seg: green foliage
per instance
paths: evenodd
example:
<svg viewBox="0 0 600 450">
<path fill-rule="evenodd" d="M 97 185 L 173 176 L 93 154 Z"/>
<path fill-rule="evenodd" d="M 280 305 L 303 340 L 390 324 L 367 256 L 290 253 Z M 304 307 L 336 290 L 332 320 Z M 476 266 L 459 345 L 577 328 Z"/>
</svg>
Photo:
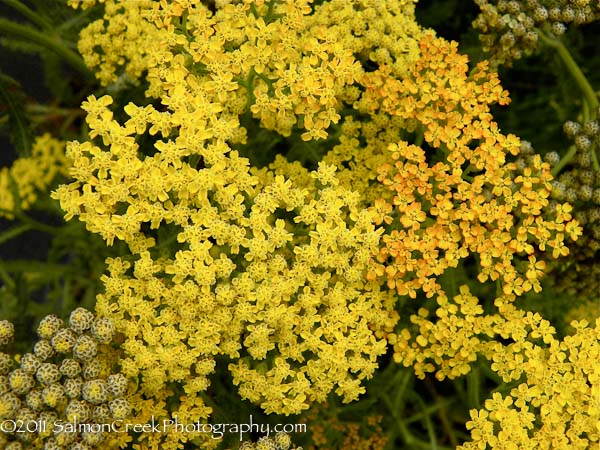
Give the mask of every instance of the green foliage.
<svg viewBox="0 0 600 450">
<path fill-rule="evenodd" d="M 477 360 L 468 376 L 439 383 L 432 378 L 417 380 L 411 368 L 398 367 L 389 354 L 382 357 L 375 377 L 366 383 L 366 392 L 357 403 L 343 404 L 333 395 L 301 417 L 268 416 L 249 402 L 240 400 L 226 369 L 227 360 L 217 360 L 218 369 L 203 399 L 213 409 L 212 420 L 218 423 L 244 423 L 251 414 L 257 423 L 307 422 L 309 434 L 294 436 L 294 443 L 310 448 L 347 448 L 349 434 L 390 449 L 452 449 L 470 438 L 463 425 L 469 420 L 469 410 L 481 408 L 494 391 L 507 395 L 517 382 L 504 383 L 487 361 Z M 14 323 L 16 333 L 12 353 L 25 353 L 30 349 L 37 323 L 43 316 L 54 313 L 65 319 L 78 305 L 94 310 L 96 295 L 103 291 L 99 275 L 106 272 L 106 258 L 127 255 L 127 246 L 121 242 L 109 247 L 79 221 L 64 222 L 57 202 L 40 197 L 30 210 L 22 211 L 17 200 L 12 219 L 1 219 L 0 246 L 0 319 Z M 21 14 L 15 28 L 3 27 L 10 20 L 1 18 L 0 31 L 12 31 L 0 39 L 0 50 L 7 58 L 16 53 L 40 56 L 43 72 L 35 75 L 46 86 L 52 98 L 47 104 L 39 104 L 27 95 L 28 85 L 0 71 L 0 132 L 9 136 L 18 156 L 29 156 L 34 136 L 50 129 L 63 139 L 86 138 L 87 128 L 80 105 L 85 96 L 111 94 L 119 107 L 115 117 L 121 124 L 128 118 L 121 108 L 132 100 L 137 105 L 152 104 L 143 94 L 148 85 L 123 76 L 120 81 L 102 89 L 90 76 L 75 48 L 79 31 L 101 15 L 102 6 L 76 11 L 59 1 L 30 0 L 28 10 L 16 8 L 14 14 Z M 536 153 L 544 155 L 554 151 L 563 158 L 560 173 L 576 168 L 570 142 L 561 127 L 568 120 L 584 123 L 591 114 L 579 84 L 556 49 L 546 45 L 529 57 L 514 61 L 512 67 L 498 67 L 500 78 L 513 99 L 509 108 L 494 107 L 492 112 L 504 133 L 513 133 L 532 143 Z M 279 155 L 314 170 L 327 151 L 339 142 L 340 128 L 333 124 L 324 140 L 303 142 L 297 127 L 288 138 L 260 127 L 258 121 L 248 116 L 241 119 L 250 139 L 234 147 L 256 167 L 267 167 Z M 469 55 L 471 67 L 487 57 L 471 24 L 479 12 L 476 5 L 462 0 L 419 1 L 417 15 L 422 25 L 436 29 L 440 35 L 459 41 L 461 50 Z M 556 327 L 560 337 L 572 332 L 565 318 L 574 307 L 591 303 L 589 297 L 581 298 L 561 289 L 552 274 L 544 280 L 542 294 L 526 294 L 516 302 L 521 309 L 539 313 Z M 600 55 L 596 49 L 600 23 L 594 22 L 582 27 L 571 27 L 560 40 L 591 86 L 600 88 Z M 459 294 L 460 285 L 471 284 L 473 295 L 480 298 L 486 311 L 492 308 L 497 286 L 477 283 L 478 262 L 473 258 L 438 277 L 449 297 Z M 180 228 L 162 226 L 155 232 L 157 256 L 170 256 Z M 41 241 L 48 244 L 34 260 L 22 257 L 19 249 Z M 587 272 L 576 260 L 563 260 L 556 264 L 561 270 Z M 415 304 L 403 303 L 397 309 L 403 318 L 415 311 Z M 421 296 L 414 300 L 422 307 L 435 308 L 435 300 Z M 140 147 L 150 148 L 155 139 L 147 133 L 139 138 Z M 237 436 L 228 436 L 222 447 L 235 446 Z M 173 402 L 186 393 L 177 391 L 171 398 Z M 322 436 L 327 445 L 317 443 Z M 7 6 L 21 3 L 13 0 Z M 48 34 L 48 40 L 39 37 Z"/>
<path fill-rule="evenodd" d="M 30 120 L 25 109 L 26 97 L 20 86 L 19 82 L 4 73 L 0 72 L 0 124 L 4 118 L 9 120 L 4 120 L 11 139 L 19 155 L 24 156 L 28 155 L 32 142 L 32 133 L 29 124 Z"/>
</svg>

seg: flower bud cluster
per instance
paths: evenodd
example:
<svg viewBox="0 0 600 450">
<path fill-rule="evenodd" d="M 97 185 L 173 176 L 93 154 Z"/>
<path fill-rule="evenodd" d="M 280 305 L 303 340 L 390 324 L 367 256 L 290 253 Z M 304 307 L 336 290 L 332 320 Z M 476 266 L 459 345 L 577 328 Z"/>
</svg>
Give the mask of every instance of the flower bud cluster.
<svg viewBox="0 0 600 450">
<path fill-rule="evenodd" d="M 573 121 L 565 122 L 564 131 L 568 138 L 573 141 L 576 148 L 575 156 L 552 184 L 552 197 L 554 201 L 550 203 L 550 208 L 555 208 L 558 202 L 567 201 L 574 206 L 573 215 L 583 228 L 583 235 L 571 248 L 571 253 L 566 264 L 557 265 L 553 270 L 558 287 L 574 295 L 593 298 L 600 289 L 600 263 L 598 259 L 600 252 L 600 172 L 594 166 L 593 161 L 600 143 L 600 126 L 597 120 L 591 120 L 581 124 Z M 545 158 L 551 165 L 555 166 L 560 163 L 558 156 L 555 152 L 547 153 Z"/>
<path fill-rule="evenodd" d="M 282 432 L 280 432 L 271 437 L 261 437 L 256 442 L 246 441 L 242 442 L 238 449 L 239 450 L 302 450 L 302 447 L 293 446 L 290 435 Z"/>
<path fill-rule="evenodd" d="M 18 450 L 26 447 L 56 449 L 85 449 L 102 448 L 106 437 L 104 432 L 95 429 L 91 424 L 106 424 L 129 417 L 131 407 L 125 397 L 128 386 L 127 378 L 120 373 L 111 373 L 109 359 L 102 353 L 112 339 L 115 328 L 109 319 L 99 318 L 84 308 L 77 308 L 71 313 L 68 327 L 55 315 L 46 316 L 37 327 L 38 340 L 32 353 L 23 354 L 18 360 L 18 367 L 11 370 L 13 359 L 5 353 L 0 353 L 0 419 L 6 423 L 30 423 L 25 433 L 3 429 L 0 439 L 3 448 Z M 0 343 L 7 343 L 12 331 L 12 324 L 2 320 L 0 324 Z M 75 424 L 90 424 L 88 428 L 75 427 Z"/>
<path fill-rule="evenodd" d="M 485 51 L 491 53 L 491 59 L 494 64 L 510 66 L 512 61 L 532 53 L 537 48 L 539 37 L 539 30 L 543 27 L 555 36 L 560 36 L 565 33 L 568 24 L 572 23 L 578 25 L 589 23 L 600 17 L 600 4 L 587 0 L 475 0 L 482 11 L 473 23 L 474 27 L 480 31 L 480 39 Z"/>
</svg>

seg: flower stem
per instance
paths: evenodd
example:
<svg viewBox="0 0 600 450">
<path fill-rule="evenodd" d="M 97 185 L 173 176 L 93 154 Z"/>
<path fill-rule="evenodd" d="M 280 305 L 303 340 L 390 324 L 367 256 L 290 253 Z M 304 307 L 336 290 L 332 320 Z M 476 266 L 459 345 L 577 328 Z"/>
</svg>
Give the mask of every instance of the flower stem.
<svg viewBox="0 0 600 450">
<path fill-rule="evenodd" d="M 0 33 L 5 33 L 14 35 L 47 48 L 53 51 L 60 56 L 72 67 L 76 69 L 88 79 L 92 79 L 93 75 L 84 63 L 81 57 L 71 50 L 62 45 L 58 39 L 50 37 L 45 34 L 34 29 L 28 26 L 18 24 L 8 20 L 0 18 Z"/>
<path fill-rule="evenodd" d="M 565 65 L 569 73 L 581 90 L 587 103 L 590 108 L 592 117 L 590 118 L 594 120 L 599 104 L 598 97 L 585 76 L 567 49 L 561 41 L 550 37 L 540 31 L 539 34 L 543 42 L 556 50 L 559 56 Z"/>
<path fill-rule="evenodd" d="M 25 17 L 37 25 L 41 28 L 45 30 L 52 30 L 53 28 L 52 24 L 45 19 L 27 6 L 18 0 L 2 0 L 2 2 L 9 6 L 18 11 Z"/>
<path fill-rule="evenodd" d="M 565 166 L 572 160 L 575 155 L 577 151 L 575 146 L 574 145 L 570 147 L 568 151 L 552 169 L 551 172 L 554 178 L 555 177 L 560 173 L 560 172 L 563 168 Z"/>
</svg>

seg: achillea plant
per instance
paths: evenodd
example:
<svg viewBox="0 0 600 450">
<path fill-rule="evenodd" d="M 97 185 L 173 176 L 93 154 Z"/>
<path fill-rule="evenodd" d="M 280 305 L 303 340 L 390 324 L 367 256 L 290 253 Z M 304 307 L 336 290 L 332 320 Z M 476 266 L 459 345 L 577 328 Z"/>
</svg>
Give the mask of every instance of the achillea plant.
<svg viewBox="0 0 600 450">
<path fill-rule="evenodd" d="M 121 259 L 110 260 L 105 293 L 98 297 L 97 312 L 115 321 L 118 330 L 125 334 L 123 370 L 130 377 L 141 376 L 139 399 L 131 401 L 140 421 L 151 414 L 165 415 L 164 405 L 175 394 L 164 386 L 174 382 L 187 394 L 171 412 L 192 421 L 207 418 L 211 411 L 202 400 L 218 355 L 230 357 L 230 370 L 242 396 L 262 406 L 266 412 L 297 413 L 334 391 L 348 403 L 364 391 L 361 381 L 374 375 L 378 357 L 387 351 L 383 335 L 392 331 L 397 319 L 391 294 L 381 290 L 378 282 L 363 279 L 379 241 L 380 231 L 375 231 L 370 212 L 362 207 L 359 194 L 339 185 L 335 167 L 324 164 L 302 181 L 251 171 L 247 162 L 231 147 L 247 139 L 237 116 L 250 112 L 264 126 L 286 135 L 298 123 L 306 130 L 301 139 L 321 138 L 331 122 L 338 122 L 344 86 L 358 78 L 362 70 L 349 49 L 323 35 L 319 40 L 311 35 L 310 21 L 319 21 L 320 7 L 310 19 L 307 4 L 290 2 L 265 5 L 250 3 L 224 6 L 212 19 L 202 4 L 185 11 L 169 8 L 159 10 L 162 18 L 154 24 L 141 12 L 136 19 L 140 26 L 159 30 L 148 66 L 149 95 L 158 95 L 168 111 L 128 104 L 124 111 L 131 117 L 123 126 L 114 120 L 109 96 L 84 102 L 91 138 L 101 138 L 106 150 L 92 143 L 70 143 L 66 153 L 74 160 L 71 174 L 76 181 L 55 191 L 68 217 L 80 216 L 90 231 L 101 234 L 110 245 L 115 238 L 126 242 L 137 261 L 132 265 Z M 164 137 L 154 143 L 155 154 L 141 157 L 134 137 L 147 131 Z M 172 250 L 156 241 L 152 230 L 166 227 L 179 244 Z M 147 436 L 148 441 L 166 439 L 161 445 L 174 445 L 183 436 Z M 186 17 L 179 34 L 174 33 L 171 22 Z M 269 98 L 281 103 L 282 108 L 274 115 Z M 276 52 L 257 51 L 270 41 Z M 205 37 L 215 44 L 211 50 L 202 49 Z M 279 38 L 297 35 L 296 41 Z"/>
<path fill-rule="evenodd" d="M 554 188 L 550 164 L 537 155 L 517 160 L 528 146 L 514 135 L 501 132 L 490 111 L 491 104 L 507 105 L 509 97 L 487 61 L 469 70 L 468 59 L 451 43 L 416 24 L 413 1 L 374 0 L 332 1 L 255 0 L 206 2 L 196 0 L 148 1 L 70 1 L 71 5 L 104 13 L 81 32 L 78 48 L 108 94 L 89 95 L 83 103 L 90 140 L 68 142 L 65 155 L 55 155 L 72 179 L 53 191 L 68 221 L 76 218 L 108 244 L 125 250 L 108 260 L 102 291 L 95 298 L 95 314 L 76 308 L 68 330 L 55 315 L 43 321 L 38 332 L 42 340 L 4 380 L 3 417 L 15 418 L 24 396 L 69 418 L 98 409 L 98 420 L 125 417 L 134 425 L 176 417 L 178 422 L 205 424 L 220 420 L 221 409 L 236 409 L 236 404 L 219 405 L 219 391 L 237 387 L 237 402 L 270 415 L 295 415 L 339 400 L 342 405 L 358 400 L 382 363 L 402 374 L 401 363 L 420 379 L 456 380 L 483 363 L 511 388 L 499 388 L 467 425 L 473 439 L 461 448 L 582 448 L 598 441 L 597 368 L 590 362 L 597 358 L 598 330 L 573 321 L 577 333 L 562 339 L 540 314 L 519 309 L 519 296 L 540 292 L 547 261 L 565 256 L 582 231 L 569 203 L 549 199 Z M 155 433 L 146 430 L 108 436 L 29 436 L 32 445 L 147 449 L 218 448 L 221 442 L 200 431 Z M 363 434 L 358 422 L 343 423 L 334 408 L 329 432 L 314 431 L 311 448 L 387 448 L 400 433 L 408 446 L 421 447 L 402 422 L 403 404 L 400 394 L 386 404 L 400 432 L 382 437 L 383 415 L 366 421 L 379 432 Z M 243 155 L 257 156 L 268 139 L 316 151 L 307 167 L 271 153 L 264 156 L 261 168 Z M 120 373 L 111 375 L 92 364 L 99 347 L 93 336 L 97 327 L 120 334 L 115 353 L 101 352 Z M 291 448 L 289 436 L 282 434 L 246 442 L 240 448 Z M 128 85 L 144 86 L 144 98 L 123 102 L 118 98 Z M 439 410 L 443 429 L 451 427 L 441 405 L 418 412 L 431 434 L 430 410 Z M 39 356 L 39 352 L 72 354 L 59 368 Z M 456 289 L 447 282 L 462 265 L 470 270 Z M 0 343 L 11 335 L 11 325 L 1 324 Z M 11 357 L 3 355 L 0 366 L 8 374 Z M 62 400 L 72 389 L 74 401 Z M 450 443 L 459 443 L 450 429 Z"/>
</svg>

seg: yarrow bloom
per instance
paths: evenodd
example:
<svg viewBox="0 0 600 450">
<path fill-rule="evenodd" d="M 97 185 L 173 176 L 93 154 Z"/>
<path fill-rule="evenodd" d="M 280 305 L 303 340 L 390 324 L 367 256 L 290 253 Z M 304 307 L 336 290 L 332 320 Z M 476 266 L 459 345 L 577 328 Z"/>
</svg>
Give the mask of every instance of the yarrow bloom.
<svg viewBox="0 0 600 450">
<path fill-rule="evenodd" d="M 581 231 L 566 206 L 547 212 L 551 173 L 538 157 L 522 168 L 509 160 L 520 152 L 519 138 L 501 133 L 489 112 L 491 103 L 508 104 L 508 95 L 485 62 L 469 73 L 468 60 L 450 43 L 417 26 L 413 1 L 335 0 L 317 5 L 305 0 L 221 2 L 212 10 L 197 0 L 120 2 L 105 0 L 104 15 L 81 32 L 79 49 L 102 83 L 116 89 L 122 80 L 145 81 L 151 105 L 126 104 L 123 120 L 110 95 L 91 96 L 83 103 L 90 140 L 66 145 L 72 181 L 54 190 L 68 221 L 76 217 L 111 246 L 118 240 L 127 244 L 130 254 L 108 259 L 103 292 L 97 296 L 96 313 L 107 321 L 91 328 L 109 336 L 111 323 L 123 337 L 119 362 L 123 376 L 140 381 L 128 398 L 136 424 L 175 414 L 182 422 L 207 422 L 213 411 L 207 399 L 212 374 L 227 369 L 241 397 L 261 407 L 266 413 L 297 414 L 335 394 L 345 403 L 358 399 L 391 343 L 396 361 L 413 367 L 420 378 L 433 371 L 439 379 L 464 375 L 480 354 L 492 361 L 493 369 L 508 381 L 521 376 L 532 356 L 494 341 L 492 335 L 522 344 L 526 337 L 552 343 L 552 330 L 537 317 L 518 310 L 512 304 L 520 294 L 539 290 L 545 264 L 538 255 L 546 251 L 557 258 L 569 252 L 564 241 L 577 238 Z M 257 145 L 250 133 L 260 127 L 263 132 L 320 144 L 328 151 L 313 171 L 280 158 L 259 170 L 242 156 L 245 146 Z M 493 314 L 488 314 L 466 286 L 450 297 L 440 279 L 471 256 L 477 261 L 479 282 L 497 281 L 500 287 Z M 77 334 L 90 326 L 82 312 L 69 330 L 45 323 L 41 331 L 57 354 L 71 353 L 82 362 L 94 361 L 98 343 Z M 218 445 L 204 434 L 143 433 L 135 438 L 140 448 L 180 448 L 190 439 L 207 449 Z M 101 404 L 113 394 L 107 381 L 91 381 L 84 386 L 68 385 L 88 403 Z M 438 303 L 434 319 L 424 306 L 399 325 L 398 302 L 423 295 Z M 487 437 L 486 412 L 496 409 L 509 415 L 513 400 L 495 397 L 477 418 Z M 33 382 L 26 372 L 16 372 L 13 383 L 19 393 Z M 47 367 L 39 381 L 52 386 L 57 372 Z M 46 396 L 53 402 L 60 394 L 52 391 Z M 68 413 L 80 412 L 76 402 Z M 70 363 L 63 371 L 77 371 Z"/>
<path fill-rule="evenodd" d="M 64 153 L 65 143 L 54 138 L 49 134 L 45 134 L 36 138 L 31 149 L 31 155 L 17 159 L 10 168 L 6 167 L 0 168 L 0 216 L 9 219 L 14 219 L 14 210 L 25 210 L 30 209 L 42 192 L 47 192 L 59 176 L 66 176 L 68 172 L 69 162 Z"/>
</svg>

